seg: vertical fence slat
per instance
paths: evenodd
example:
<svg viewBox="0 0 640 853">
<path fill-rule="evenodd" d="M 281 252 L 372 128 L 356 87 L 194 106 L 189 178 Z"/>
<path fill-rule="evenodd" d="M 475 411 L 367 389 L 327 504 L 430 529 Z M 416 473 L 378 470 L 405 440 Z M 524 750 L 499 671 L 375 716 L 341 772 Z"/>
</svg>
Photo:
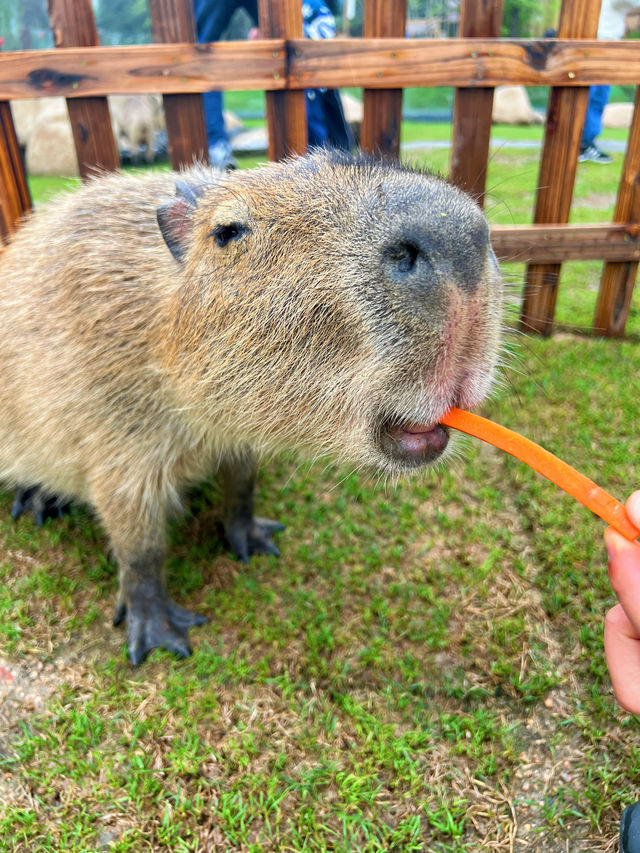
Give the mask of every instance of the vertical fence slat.
<svg viewBox="0 0 640 853">
<path fill-rule="evenodd" d="M 183 165 L 190 165 L 195 161 L 208 163 L 208 145 L 202 98 L 201 94 L 190 94 L 179 94 L 163 95 L 163 101 L 170 159 L 173 168 L 177 169 Z M 196 42 L 195 25 L 191 0 L 149 0 L 149 9 L 153 39 L 155 43 Z"/>
<path fill-rule="evenodd" d="M 480 204 L 484 204 L 484 198 L 489 152 L 494 89 L 490 88 L 457 88 L 454 97 L 450 178 L 452 182 L 474 195 Z M 463 0 L 460 11 L 459 37 L 498 37 L 500 33 L 504 0 Z"/>
<path fill-rule="evenodd" d="M 31 210 L 32 204 L 21 155 L 9 102 L 0 102 L 0 137 L 7 152 L 14 177 L 16 206 L 20 216 L 25 212 Z"/>
<path fill-rule="evenodd" d="M 0 241 L 6 241 L 21 217 L 31 209 L 31 201 L 12 118 L 9 102 L 3 101 L 0 105 Z"/>
<path fill-rule="evenodd" d="M 304 91 L 274 91 L 265 93 L 268 136 L 268 155 L 270 160 L 279 160 L 293 153 L 303 154 L 307 149 L 306 109 Z M 259 24 L 260 32 L 264 38 L 290 39 L 303 37 L 303 20 L 300 0 L 258 0 Z"/>
<path fill-rule="evenodd" d="M 594 331 L 598 334 L 618 337 L 624 334 L 638 270 L 638 262 L 609 262 L 604 265 L 600 285 L 593 323 Z M 614 222 L 633 223 L 640 228 L 640 86 L 636 90 L 634 111 L 628 139 L 627 147 L 614 215 Z"/>
<path fill-rule="evenodd" d="M 398 157 L 400 149 L 400 135 L 402 104 L 402 89 L 388 89 L 372 90 L 364 89 L 363 118 L 361 133 L 361 146 L 363 150 L 373 153 L 380 153 L 389 157 Z M 401 37 L 405 36 L 407 4 L 405 0 L 364 0 L 363 37 Z"/>
<path fill-rule="evenodd" d="M 85 180 L 97 168 L 113 171 L 119 169 L 119 157 L 112 129 L 107 99 L 103 97 L 66 99 L 78 161 L 80 174 Z M 56 47 L 85 47 L 99 45 L 97 30 L 90 0 L 48 0 L 47 4 Z"/>
<path fill-rule="evenodd" d="M 538 224 L 561 223 L 568 222 L 576 174 L 581 135 L 586 113 L 589 91 L 588 87 L 555 87 L 550 90 L 544 143 L 541 157 L 534 222 Z M 526 331 L 534 331 L 544 335 L 551 334 L 561 264 L 536 264 L 528 266 L 525 286 L 521 320 L 521 327 Z M 558 33 L 558 38 L 596 38 L 601 0 L 563 0 Z"/>
</svg>

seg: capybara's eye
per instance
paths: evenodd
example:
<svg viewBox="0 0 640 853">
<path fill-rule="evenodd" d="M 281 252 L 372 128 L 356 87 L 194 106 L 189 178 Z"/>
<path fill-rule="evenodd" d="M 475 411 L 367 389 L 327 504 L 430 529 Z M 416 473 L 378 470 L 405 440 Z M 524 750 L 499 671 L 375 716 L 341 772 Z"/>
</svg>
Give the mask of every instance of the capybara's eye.
<svg viewBox="0 0 640 853">
<path fill-rule="evenodd" d="M 213 237 L 217 245 L 221 247 L 225 247 L 230 242 L 238 239 L 244 235 L 248 229 L 243 223 L 231 223 L 226 225 L 218 225 L 209 233 L 208 237 Z"/>
</svg>

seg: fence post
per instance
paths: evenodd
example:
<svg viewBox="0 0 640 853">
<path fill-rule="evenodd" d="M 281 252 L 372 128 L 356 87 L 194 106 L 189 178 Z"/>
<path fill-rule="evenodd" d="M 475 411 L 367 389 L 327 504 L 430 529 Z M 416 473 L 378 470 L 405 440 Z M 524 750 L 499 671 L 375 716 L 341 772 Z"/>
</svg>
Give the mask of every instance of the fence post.
<svg viewBox="0 0 640 853">
<path fill-rule="evenodd" d="M 81 98 L 66 99 L 70 118 L 80 174 L 86 180 L 97 168 L 113 171 L 119 168 L 119 157 L 112 129 L 111 121 L 106 97 L 85 97 Z M 99 45 L 98 35 L 90 0 L 47 0 L 48 11 L 56 47 L 87 47 Z"/>
<path fill-rule="evenodd" d="M 361 133 L 361 146 L 363 150 L 390 157 L 398 157 L 400 150 L 400 132 L 402 113 L 402 89 L 364 89 L 363 118 Z M 386 37 L 401 37 L 405 36 L 407 4 L 405 0 L 364 0 L 363 36 L 367 38 Z"/>
<path fill-rule="evenodd" d="M 638 261 L 608 262 L 603 268 L 593 324 L 594 332 L 602 335 L 619 337 L 624 334 L 638 269 Z M 614 222 L 631 223 L 636 233 L 640 230 L 640 86 L 636 90 L 633 118 L 627 143 L 627 147 L 614 215 Z"/>
<path fill-rule="evenodd" d="M 163 95 L 163 103 L 167 132 L 170 161 L 174 169 L 197 162 L 208 162 L 208 146 L 202 99 L 200 94 L 187 93 Z M 157 43 L 186 42 L 196 42 L 195 25 L 191 0 L 149 0 L 149 9 L 153 40 Z"/>
<path fill-rule="evenodd" d="M 489 152 L 494 88 L 457 88 L 454 97 L 450 178 L 456 185 L 469 192 L 483 205 Z M 503 9 L 503 0 L 463 0 L 460 11 L 459 37 L 500 37 Z"/>
<path fill-rule="evenodd" d="M 589 86 L 575 87 L 555 87 L 550 90 L 544 142 L 540 165 L 537 199 L 534 220 L 535 224 L 566 223 L 569 217 L 577 167 L 577 161 L 589 94 Z M 531 264 L 527 270 L 520 326 L 525 331 L 534 331 L 546 336 L 551 333 L 561 264 Z M 558 38 L 596 38 L 601 0 L 563 0 L 558 33 Z"/>
<path fill-rule="evenodd" d="M 293 153 L 303 154 L 307 148 L 307 134 L 305 96 L 303 91 L 266 91 L 266 110 L 268 133 L 268 155 L 270 160 L 279 160 Z M 262 37 L 284 39 L 302 38 L 303 34 L 302 8 L 300 0 L 258 0 L 259 26 Z"/>
<path fill-rule="evenodd" d="M 0 105 L 0 242 L 4 242 L 15 229 L 16 224 L 22 216 L 31 209 L 31 201 L 22 163 L 9 103 L 1 100 Z"/>
</svg>

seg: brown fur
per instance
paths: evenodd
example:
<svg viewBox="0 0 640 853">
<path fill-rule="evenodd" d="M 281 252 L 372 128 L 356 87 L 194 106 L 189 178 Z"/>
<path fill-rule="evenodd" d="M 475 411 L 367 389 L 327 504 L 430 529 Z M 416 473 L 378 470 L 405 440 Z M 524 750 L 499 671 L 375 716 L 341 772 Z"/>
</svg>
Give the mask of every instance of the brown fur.
<svg viewBox="0 0 640 853">
<path fill-rule="evenodd" d="M 391 166 L 320 153 L 255 170 L 226 174 L 195 168 L 177 178 L 199 192 L 195 206 L 174 195 L 176 175 L 104 176 L 47 207 L 21 228 L 0 263 L 0 479 L 13 484 L 41 484 L 48 492 L 85 501 L 95 507 L 109 535 L 121 570 L 120 607 L 131 607 L 131 589 L 145 572 L 139 555 L 151 553 L 149 575 L 161 573 L 165 517 L 178 506 L 185 487 L 225 465 L 233 470 L 245 456 L 294 447 L 313 457 L 321 453 L 386 474 L 400 472 L 417 464 L 389 452 L 389 429 L 401 424 L 434 424 L 451 405 L 473 406 L 487 394 L 498 355 L 501 281 L 488 246 L 487 223 L 474 202 L 438 178 Z M 164 204 L 182 259 L 172 258 L 156 221 L 156 209 Z M 422 247 L 416 269 L 404 274 L 406 244 Z M 240 226 L 238 236 L 218 246 L 215 228 Z"/>
</svg>

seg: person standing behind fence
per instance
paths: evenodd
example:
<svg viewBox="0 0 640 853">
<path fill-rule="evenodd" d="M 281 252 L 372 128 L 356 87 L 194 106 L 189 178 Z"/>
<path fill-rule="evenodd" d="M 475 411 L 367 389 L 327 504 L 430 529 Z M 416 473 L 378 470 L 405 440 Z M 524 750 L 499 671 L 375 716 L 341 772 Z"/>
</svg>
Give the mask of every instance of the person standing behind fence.
<svg viewBox="0 0 640 853">
<path fill-rule="evenodd" d="M 353 136 L 345 119 L 338 91 L 331 89 L 305 90 L 305 97 L 309 147 L 328 146 L 349 150 L 355 145 Z M 219 40 L 236 9 L 243 8 L 256 22 L 258 18 L 257 0 L 194 0 L 194 9 L 197 39 L 200 44 Z M 224 123 L 222 92 L 212 91 L 203 94 L 210 163 L 219 168 L 235 168 L 235 162 Z M 303 31 L 305 37 L 315 39 L 336 37 L 336 25 L 334 16 L 327 4 L 321 0 L 306 0 L 302 3 Z M 259 38 L 259 30 L 252 29 L 249 38 Z"/>
<path fill-rule="evenodd" d="M 589 98 L 581 142 L 579 162 L 593 162 L 605 164 L 612 162 L 612 158 L 595 144 L 595 140 L 601 134 L 603 112 L 610 98 L 611 85 L 592 85 L 589 91 Z M 625 15 L 634 6 L 630 0 L 603 0 L 600 16 L 597 37 L 604 40 L 619 39 L 624 36 L 626 27 Z"/>
<path fill-rule="evenodd" d="M 258 18 L 257 0 L 193 0 L 196 31 L 198 44 L 218 41 L 228 26 L 232 16 L 238 8 L 243 8 L 254 21 Z M 224 122 L 222 93 L 218 91 L 210 91 L 203 94 L 203 102 L 208 142 L 209 161 L 213 166 L 223 169 L 236 167 Z"/>
<path fill-rule="evenodd" d="M 338 91 L 334 89 L 314 89 L 305 91 L 308 138 L 309 147 L 329 146 L 349 150 L 355 145 L 351 131 L 346 121 Z M 304 37 L 312 39 L 321 39 L 334 38 L 336 34 L 336 24 L 334 15 L 323 0 L 306 0 L 302 3 L 303 25 Z"/>
</svg>

